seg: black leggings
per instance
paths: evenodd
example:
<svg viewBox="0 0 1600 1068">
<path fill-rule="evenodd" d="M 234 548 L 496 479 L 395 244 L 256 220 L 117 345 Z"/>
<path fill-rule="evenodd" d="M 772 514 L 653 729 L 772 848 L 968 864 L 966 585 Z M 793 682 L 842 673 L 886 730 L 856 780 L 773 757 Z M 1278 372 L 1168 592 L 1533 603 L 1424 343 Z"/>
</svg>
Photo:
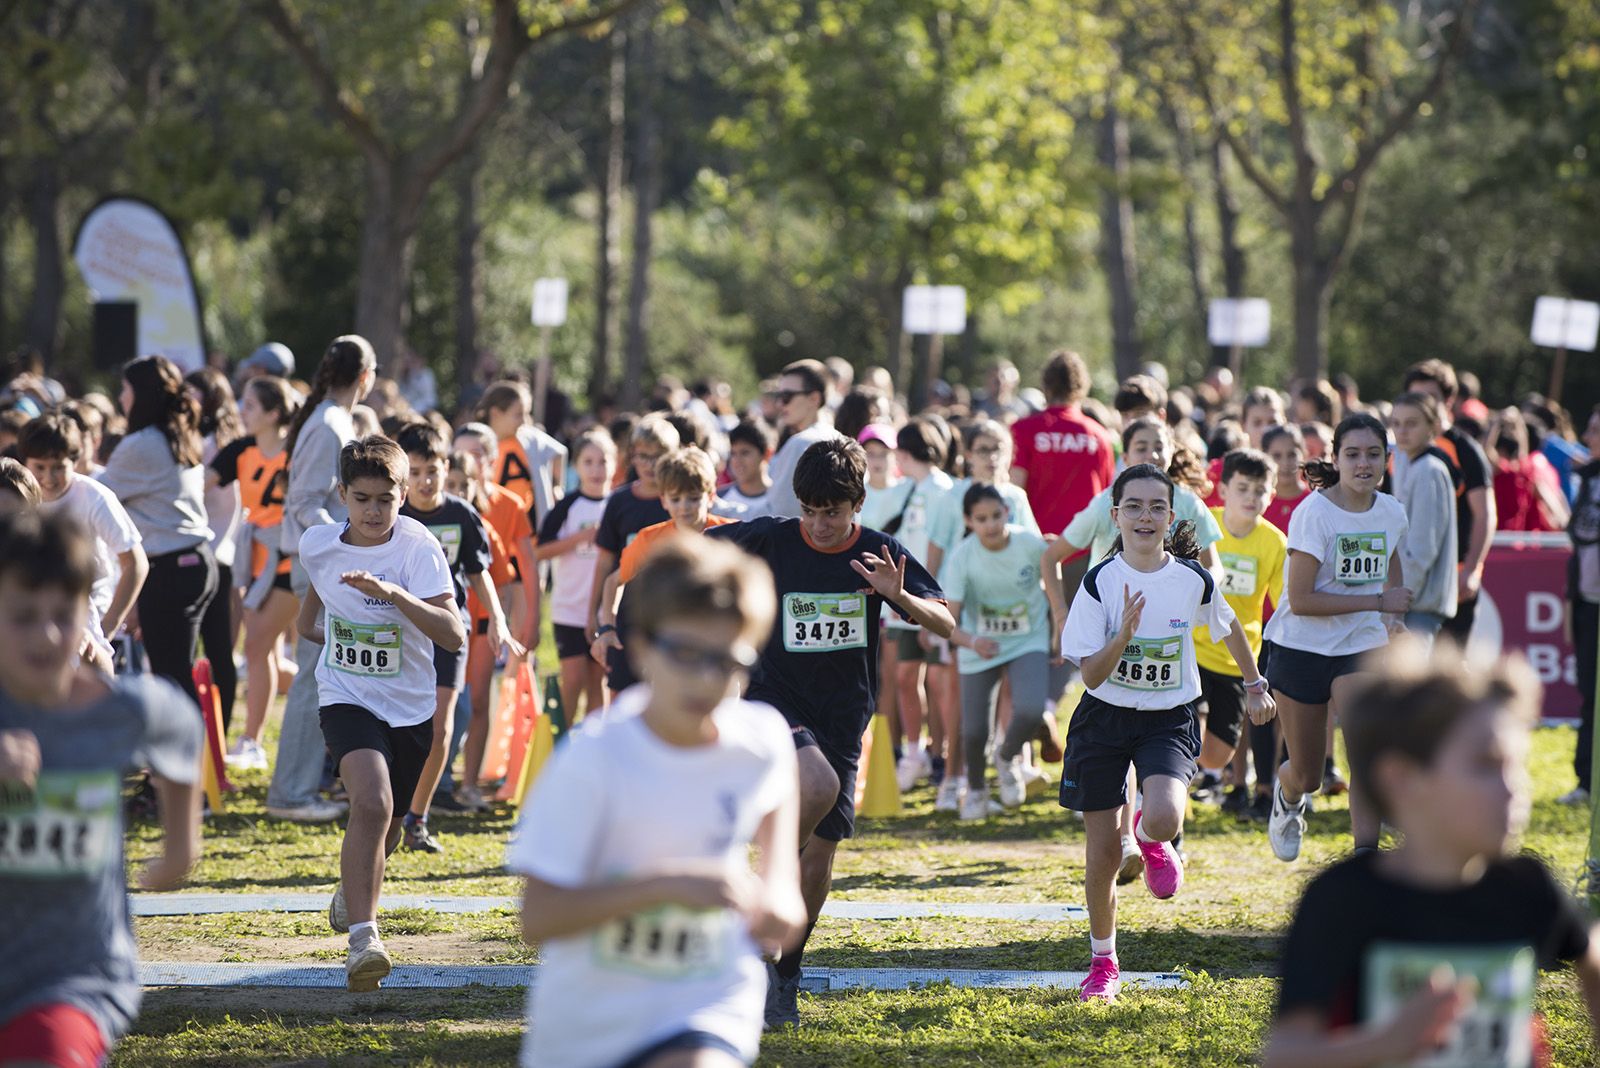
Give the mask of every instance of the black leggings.
<svg viewBox="0 0 1600 1068">
<path fill-rule="evenodd" d="M 209 544 L 202 542 L 194 547 L 149 558 L 149 573 L 137 601 L 142 639 L 153 673 L 166 678 L 178 686 L 198 705 L 198 696 L 193 679 L 193 666 L 202 618 L 217 589 L 217 566 Z"/>
<path fill-rule="evenodd" d="M 225 734 L 230 729 L 237 687 L 237 671 L 233 657 L 232 598 L 233 580 L 231 566 L 219 563 L 216 567 L 217 578 L 214 595 L 205 610 L 200 622 L 200 636 L 210 666 Z"/>
</svg>

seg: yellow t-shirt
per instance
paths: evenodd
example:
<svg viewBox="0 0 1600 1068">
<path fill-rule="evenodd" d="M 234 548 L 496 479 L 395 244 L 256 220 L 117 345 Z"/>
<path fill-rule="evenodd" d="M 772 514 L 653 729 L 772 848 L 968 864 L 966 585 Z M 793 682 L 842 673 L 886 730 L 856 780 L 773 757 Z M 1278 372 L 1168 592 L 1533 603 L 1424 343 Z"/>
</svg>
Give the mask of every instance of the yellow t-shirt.
<svg viewBox="0 0 1600 1068">
<path fill-rule="evenodd" d="M 1269 596 L 1274 606 L 1281 601 L 1288 541 L 1284 533 L 1263 518 L 1258 518 L 1254 529 L 1244 538 L 1235 537 L 1227 530 L 1221 506 L 1210 509 L 1222 531 L 1222 538 L 1214 544 L 1222 570 L 1221 589 L 1239 621 L 1253 653 L 1259 658 L 1262 641 L 1264 603 Z M 1205 627 L 1197 627 L 1194 640 L 1197 662 L 1202 669 L 1238 678 L 1242 673 L 1223 643 L 1213 642 Z"/>
</svg>

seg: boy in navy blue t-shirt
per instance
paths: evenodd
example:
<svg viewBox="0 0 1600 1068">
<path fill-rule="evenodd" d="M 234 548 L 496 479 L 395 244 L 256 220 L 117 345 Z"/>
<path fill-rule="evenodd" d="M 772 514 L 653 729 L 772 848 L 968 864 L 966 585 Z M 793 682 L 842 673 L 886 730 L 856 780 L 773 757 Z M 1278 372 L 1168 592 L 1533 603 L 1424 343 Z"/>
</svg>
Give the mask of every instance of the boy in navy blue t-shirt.
<svg viewBox="0 0 1600 1068">
<path fill-rule="evenodd" d="M 792 486 L 802 506 L 800 519 L 761 518 L 706 530 L 708 536 L 730 540 L 769 563 L 779 600 L 778 623 L 752 674 L 746 698 L 771 704 L 785 716 L 795 736 L 801 779 L 801 883 L 809 914 L 806 934 L 797 946 L 787 948 L 769 975 L 767 1024 L 799 1023 L 796 1003 L 803 950 L 829 891 L 837 843 L 853 834 L 855 786 L 863 736 L 876 706 L 880 610 L 887 602 L 903 619 L 945 637 L 955 628 L 936 581 L 894 538 L 860 526 L 855 519 L 865 499 L 865 453 L 858 443 L 841 438 L 812 444 L 798 462 Z"/>
</svg>

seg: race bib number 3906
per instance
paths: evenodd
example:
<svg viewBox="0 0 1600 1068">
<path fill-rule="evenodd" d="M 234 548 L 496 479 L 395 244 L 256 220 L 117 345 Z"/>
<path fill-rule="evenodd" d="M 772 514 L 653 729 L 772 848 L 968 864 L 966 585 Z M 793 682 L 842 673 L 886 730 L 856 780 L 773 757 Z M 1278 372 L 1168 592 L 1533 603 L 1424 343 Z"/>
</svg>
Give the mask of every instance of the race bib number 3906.
<svg viewBox="0 0 1600 1068">
<path fill-rule="evenodd" d="M 827 594 L 792 593 L 784 595 L 782 609 L 782 624 L 785 651 L 798 653 L 823 652 L 844 649 L 866 648 L 867 642 L 867 598 L 860 594 Z"/>
<path fill-rule="evenodd" d="M 327 631 L 328 661 L 335 669 L 356 675 L 384 677 L 398 676 L 401 668 L 402 648 L 400 624 L 359 624 L 330 616 Z"/>
<path fill-rule="evenodd" d="M 1338 581 L 1352 585 L 1386 582 L 1390 553 L 1385 532 L 1337 535 L 1335 549 L 1335 576 Z"/>
<path fill-rule="evenodd" d="M 1183 684 L 1182 658 L 1183 640 L 1181 636 L 1157 639 L 1137 638 L 1129 642 L 1116 666 L 1112 681 L 1121 686 L 1131 689 L 1152 692 L 1178 689 Z"/>
<path fill-rule="evenodd" d="M 1364 963 L 1363 1006 L 1366 1024 L 1382 1025 L 1401 1013 L 1407 1001 L 1428 983 L 1433 972 L 1446 967 L 1455 980 L 1473 977 L 1478 993 L 1443 1047 L 1407 1063 L 1434 1068 L 1522 1068 L 1532 1062 L 1532 1020 L 1537 975 L 1534 949 L 1526 945 L 1492 946 L 1377 943 L 1369 949 Z"/>
<path fill-rule="evenodd" d="M 49 878 L 95 875 L 116 859 L 119 836 L 120 781 L 115 772 L 44 772 L 33 789 L 14 783 L 0 784 L 0 875 Z"/>
</svg>

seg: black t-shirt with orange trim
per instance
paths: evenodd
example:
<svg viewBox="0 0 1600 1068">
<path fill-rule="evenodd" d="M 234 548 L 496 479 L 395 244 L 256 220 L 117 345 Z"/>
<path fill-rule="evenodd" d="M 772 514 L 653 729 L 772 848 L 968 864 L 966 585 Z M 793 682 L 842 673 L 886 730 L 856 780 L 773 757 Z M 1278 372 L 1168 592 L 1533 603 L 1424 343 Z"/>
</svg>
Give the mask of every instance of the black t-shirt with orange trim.
<svg viewBox="0 0 1600 1068">
<path fill-rule="evenodd" d="M 263 530 L 277 527 L 281 523 L 286 479 L 287 452 L 281 449 L 276 455 L 269 457 L 262 452 L 254 436 L 246 436 L 234 440 L 218 452 L 210 465 L 224 487 L 238 480 L 244 520 Z M 265 546 L 257 544 L 252 551 L 251 575 L 259 574 L 267 554 Z M 284 556 L 279 563 L 279 574 L 289 574 L 291 561 Z"/>
<path fill-rule="evenodd" d="M 827 753 L 850 762 L 859 761 L 862 736 L 874 711 L 877 694 L 881 608 L 885 602 L 850 565 L 868 553 L 887 559 L 906 558 L 905 591 L 919 597 L 940 600 L 944 597 L 934 578 L 896 539 L 860 526 L 843 546 L 831 551 L 817 549 L 804 537 L 799 519 L 764 517 L 705 530 L 708 537 L 727 539 L 766 561 L 773 573 L 779 610 L 773 634 L 753 671 L 747 699 L 767 702 L 782 712 L 792 725 L 809 728 Z"/>
</svg>

